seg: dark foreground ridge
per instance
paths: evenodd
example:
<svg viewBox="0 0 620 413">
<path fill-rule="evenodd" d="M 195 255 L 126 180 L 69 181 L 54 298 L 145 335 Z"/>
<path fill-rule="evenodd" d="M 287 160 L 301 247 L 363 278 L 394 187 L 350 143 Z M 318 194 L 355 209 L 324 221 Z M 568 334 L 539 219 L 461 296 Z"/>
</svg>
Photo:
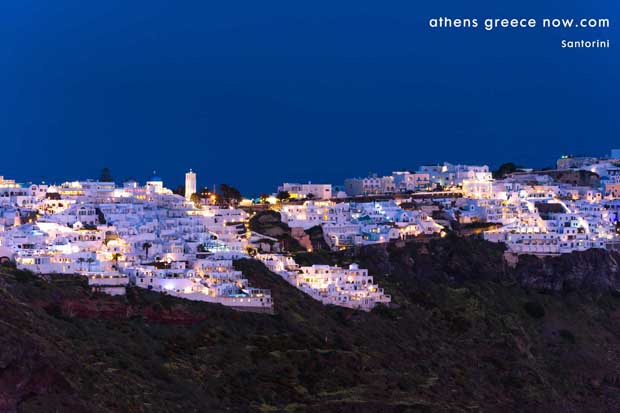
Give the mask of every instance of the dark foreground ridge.
<svg viewBox="0 0 620 413">
<path fill-rule="evenodd" d="M 477 240 L 450 237 L 425 243 L 377 245 L 351 252 L 303 254 L 296 259 L 303 264 L 360 262 L 392 296 L 395 306 L 378 308 L 369 313 L 321 305 L 287 284 L 257 261 L 243 260 L 236 263 L 257 287 L 271 288 L 276 306 L 276 315 L 241 313 L 216 305 L 187 301 L 131 288 L 125 298 L 93 295 L 83 281 L 66 276 L 49 281 L 12 269 L 0 269 L 0 412 L 225 411 L 304 412 L 531 411 L 616 411 L 620 403 L 620 310 L 618 254 L 595 250 L 544 260 L 523 256 L 514 268 L 505 261 L 502 247 Z"/>
</svg>

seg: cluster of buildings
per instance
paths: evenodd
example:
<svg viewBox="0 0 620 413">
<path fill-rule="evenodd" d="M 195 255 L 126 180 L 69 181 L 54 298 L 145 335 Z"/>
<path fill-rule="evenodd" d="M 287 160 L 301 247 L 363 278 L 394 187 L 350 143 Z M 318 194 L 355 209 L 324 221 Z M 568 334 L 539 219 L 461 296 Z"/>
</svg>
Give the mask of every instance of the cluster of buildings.
<svg viewBox="0 0 620 413">
<path fill-rule="evenodd" d="M 347 268 L 325 265 L 299 266 L 292 257 L 284 255 L 268 254 L 260 254 L 255 257 L 263 262 L 271 271 L 280 275 L 291 284 L 322 303 L 340 306 L 367 311 L 371 310 L 376 304 L 390 304 L 391 298 L 378 285 L 373 282 L 373 277 L 368 274 L 368 270 L 359 268 L 358 264 L 352 264 Z"/>
<path fill-rule="evenodd" d="M 408 193 L 433 189 L 452 188 L 479 183 L 491 182 L 492 176 L 487 165 L 478 166 L 474 165 L 455 165 L 445 162 L 443 164 L 433 165 L 423 165 L 416 172 L 406 171 L 395 171 L 391 175 L 381 176 L 374 174 L 367 177 L 346 179 L 344 183 L 344 190 L 347 196 L 372 195 L 378 195 Z"/>
<path fill-rule="evenodd" d="M 301 194 L 295 198 L 301 201 L 281 205 L 282 220 L 292 227 L 306 229 L 320 225 L 330 247 L 337 249 L 422 235 L 443 234 L 445 229 L 456 225 L 480 228 L 485 240 L 506 243 L 508 251 L 518 254 L 552 255 L 597 248 L 614 249 L 618 247 L 620 191 L 620 150 L 612 150 L 609 156 L 563 156 L 557 161 L 555 169 L 534 170 L 519 168 L 505 175 L 495 178 L 487 165 L 458 165 L 447 163 L 421 166 L 415 171 L 396 171 L 389 175 L 381 176 L 374 174 L 367 177 L 346 179 L 341 191 L 331 189 L 332 199 L 317 196 L 305 197 Z"/>
<path fill-rule="evenodd" d="M 431 235 L 440 233 L 443 228 L 426 212 L 422 210 L 404 210 L 395 200 L 379 200 L 364 202 L 355 202 L 335 200 L 307 200 L 300 203 L 288 203 L 281 205 L 280 210 L 282 221 L 292 228 L 301 228 L 305 230 L 318 226 L 322 229 L 326 243 L 334 250 L 413 237 L 423 234 Z"/>
<path fill-rule="evenodd" d="M 232 260 L 246 256 L 248 242 L 247 213 L 239 209 L 208 205 L 198 208 L 184 197 L 174 194 L 164 186 L 160 178 L 153 176 L 143 186 L 131 180 L 118 187 L 112 182 L 83 181 L 69 182 L 58 185 L 22 185 L 0 177 L 0 254 L 6 260 L 14 260 L 18 267 L 40 273 L 80 274 L 86 276 L 93 288 L 112 294 L 123 294 L 129 284 L 159 292 L 189 299 L 223 304 L 234 308 L 270 312 L 273 305 L 270 292 L 252 287 L 242 273 L 234 269 Z M 190 171 L 186 178 L 194 187 L 189 186 L 189 191 L 195 191 L 195 174 Z"/>
<path fill-rule="evenodd" d="M 620 151 L 613 150 L 611 156 L 602 158 L 564 156 L 557 161 L 557 168 L 539 171 L 521 170 L 490 182 L 482 190 L 472 190 L 463 185 L 463 197 L 453 202 L 448 210 L 455 221 L 462 223 L 490 223 L 498 225 L 484 232 L 483 237 L 489 241 L 505 243 L 509 251 L 518 254 L 555 255 L 594 248 L 617 249 L 619 245 L 618 228 L 618 209 L 620 205 Z"/>
<path fill-rule="evenodd" d="M 379 303 L 388 304 L 390 299 L 367 272 L 354 264 L 347 268 L 324 266 L 299 267 L 284 248 L 266 248 L 265 239 L 276 245 L 280 239 L 249 231 L 249 220 L 256 211 L 255 204 L 278 211 L 281 222 L 301 241 L 311 232 L 321 234 L 325 247 L 334 250 L 424 236 L 444 236 L 449 229 L 478 228 L 485 239 L 506 244 L 508 251 L 517 254 L 554 255 L 595 248 L 614 249 L 619 246 L 620 188 L 620 149 L 605 157 L 561 157 L 556 168 L 537 171 L 515 168 L 509 173 L 494 178 L 487 165 L 456 165 L 448 163 L 422 166 L 415 171 L 397 171 L 389 175 L 347 179 L 341 188 L 328 184 L 283 183 L 269 202 L 244 200 L 235 207 L 196 202 L 196 174 L 190 170 L 185 177 L 185 196 L 173 194 L 155 174 L 143 184 L 131 180 L 122 184 L 90 180 L 67 182 L 57 185 L 20 183 L 0 176 L 0 262 L 14 261 L 18 267 L 41 273 L 82 274 L 94 288 L 112 294 L 123 294 L 129 285 L 189 299 L 217 303 L 244 310 L 272 312 L 273 304 L 270 292 L 252 287 L 242 272 L 235 269 L 234 260 L 254 255 L 290 283 L 322 303 L 369 310 Z"/>
<path fill-rule="evenodd" d="M 222 304 L 236 309 L 272 312 L 273 303 L 270 291 L 252 287 L 243 273 L 234 267 L 234 260 L 248 257 L 255 238 L 249 229 L 248 223 L 251 213 L 243 209 L 204 203 L 198 206 L 191 197 L 196 191 L 196 174 L 190 170 L 185 177 L 185 196 L 175 194 L 164 186 L 162 179 L 154 175 L 143 184 L 130 180 L 117 187 L 116 183 L 90 180 L 66 182 L 59 185 L 35 184 L 22 184 L 0 177 L 0 261 L 14 261 L 19 268 L 47 274 L 79 274 L 85 276 L 93 289 L 115 295 L 124 294 L 128 285 L 188 299 Z M 404 211 L 394 212 L 395 205 L 385 206 L 386 213 L 378 213 L 376 207 L 381 204 L 340 205 L 331 201 L 331 185 L 308 185 L 284 185 L 291 195 L 290 214 L 285 219 L 298 220 L 302 230 L 316 224 L 312 220 L 319 219 L 343 231 L 347 226 L 337 227 L 338 223 L 354 222 L 356 236 L 362 233 L 362 228 L 377 240 L 380 234 L 397 225 L 414 230 L 416 214 Z M 347 270 L 334 268 L 312 269 L 301 268 L 297 282 L 294 277 L 286 278 L 298 288 L 324 303 L 369 310 L 377 303 L 388 303 L 389 299 L 365 271 L 355 268 Z M 304 201 L 294 207 L 294 199 L 309 196 L 317 201 Z M 334 235 L 335 245 L 339 245 L 338 235 Z M 286 259 L 287 255 L 280 255 L 278 259 Z"/>
</svg>

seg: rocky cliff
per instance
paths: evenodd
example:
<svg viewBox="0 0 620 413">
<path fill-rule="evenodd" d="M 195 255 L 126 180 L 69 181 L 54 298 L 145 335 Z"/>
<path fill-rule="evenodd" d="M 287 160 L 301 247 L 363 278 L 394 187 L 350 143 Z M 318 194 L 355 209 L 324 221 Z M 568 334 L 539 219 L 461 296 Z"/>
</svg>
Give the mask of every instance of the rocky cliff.
<svg viewBox="0 0 620 413">
<path fill-rule="evenodd" d="M 592 290 L 601 291 L 616 290 L 620 288 L 620 254 L 617 252 L 601 250 L 589 250 L 581 252 L 556 257 L 547 257 L 543 259 L 531 256 L 521 256 L 516 267 L 510 273 L 520 284 L 526 287 L 541 290 L 548 290 L 558 292 Z"/>
</svg>

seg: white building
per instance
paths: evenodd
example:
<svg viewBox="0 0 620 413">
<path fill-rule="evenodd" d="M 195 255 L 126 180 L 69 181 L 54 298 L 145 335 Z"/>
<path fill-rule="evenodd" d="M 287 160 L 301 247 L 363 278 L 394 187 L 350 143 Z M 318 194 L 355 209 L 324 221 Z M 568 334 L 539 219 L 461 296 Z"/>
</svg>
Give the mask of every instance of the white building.
<svg viewBox="0 0 620 413">
<path fill-rule="evenodd" d="M 306 201 L 301 204 L 296 204 L 292 203 L 283 205 L 280 212 L 282 221 L 292 227 L 300 227 L 306 229 L 326 223 L 339 222 L 347 222 L 351 219 L 349 203 L 338 203 L 331 201 L 319 200 L 313 201 Z"/>
<path fill-rule="evenodd" d="M 185 175 L 185 198 L 188 202 L 189 201 L 192 195 L 197 192 L 196 183 L 196 173 L 195 173 L 190 169 Z"/>
<path fill-rule="evenodd" d="M 375 174 L 364 178 L 352 178 L 344 180 L 344 190 L 348 196 L 371 195 L 394 193 L 396 190 L 393 176 L 378 176 Z"/>
<path fill-rule="evenodd" d="M 288 192 L 291 199 L 304 199 L 310 196 L 316 199 L 328 199 L 332 198 L 332 184 L 313 184 L 309 182 L 308 184 L 290 183 L 285 183 L 278 187 L 278 192 Z"/>
<path fill-rule="evenodd" d="M 430 174 L 427 172 L 417 172 L 401 171 L 397 171 L 392 174 L 396 190 L 401 192 L 406 191 L 419 191 L 428 189 L 431 185 Z"/>
<path fill-rule="evenodd" d="M 164 188 L 163 181 L 161 178 L 157 176 L 155 170 L 152 177 L 146 182 L 146 192 L 149 194 L 160 194 L 164 193 Z"/>
<path fill-rule="evenodd" d="M 420 167 L 420 172 L 428 173 L 430 182 L 433 185 L 440 185 L 444 187 L 458 186 L 462 184 L 464 180 L 491 181 L 492 179 L 492 175 L 487 165 L 455 165 L 445 162 L 441 165 L 425 165 Z"/>
<path fill-rule="evenodd" d="M 373 277 L 368 275 L 368 270 L 359 268 L 357 264 L 351 264 L 348 269 L 325 265 L 316 265 L 300 268 L 300 273 L 290 279 L 296 287 L 325 304 L 329 304 L 369 311 L 378 303 L 387 304 L 391 303 L 391 297 L 384 293 L 383 289 L 373 283 Z"/>
<path fill-rule="evenodd" d="M 315 265 L 307 267 L 300 267 L 293 258 L 285 255 L 269 254 L 260 254 L 255 257 L 263 262 L 271 271 L 280 275 L 291 284 L 322 303 L 369 311 L 379 303 L 389 304 L 392 298 L 384 292 L 379 286 L 374 283 L 373 277 L 368 275 L 368 270 L 359 268 L 358 264 L 351 264 L 348 269 L 325 265 Z"/>
</svg>

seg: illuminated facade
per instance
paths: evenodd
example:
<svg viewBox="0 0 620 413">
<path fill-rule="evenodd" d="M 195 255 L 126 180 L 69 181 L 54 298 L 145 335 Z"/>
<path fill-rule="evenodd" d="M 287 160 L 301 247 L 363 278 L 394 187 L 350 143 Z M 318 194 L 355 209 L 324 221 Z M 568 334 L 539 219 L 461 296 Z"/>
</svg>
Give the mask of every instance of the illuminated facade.
<svg viewBox="0 0 620 413">
<path fill-rule="evenodd" d="M 291 199 L 304 199 L 310 197 L 317 199 L 328 199 L 332 198 L 332 184 L 313 184 L 309 182 L 308 184 L 286 183 L 278 187 L 278 192 L 288 192 Z"/>
<path fill-rule="evenodd" d="M 190 169 L 185 175 L 185 198 L 188 202 L 190 200 L 192 195 L 197 192 L 196 182 L 196 173 L 195 173 Z"/>
</svg>

